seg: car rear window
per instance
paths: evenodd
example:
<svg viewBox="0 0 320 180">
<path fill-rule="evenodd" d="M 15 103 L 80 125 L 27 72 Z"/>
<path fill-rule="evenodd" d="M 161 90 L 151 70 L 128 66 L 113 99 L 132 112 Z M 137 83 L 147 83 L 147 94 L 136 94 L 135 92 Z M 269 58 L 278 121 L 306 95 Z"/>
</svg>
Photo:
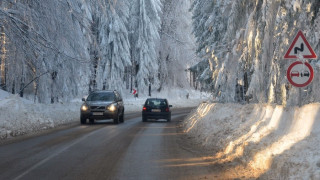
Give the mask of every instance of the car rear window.
<svg viewBox="0 0 320 180">
<path fill-rule="evenodd" d="M 147 100 L 146 105 L 149 106 L 167 106 L 167 103 L 165 99 L 149 99 L 151 100 Z"/>
<path fill-rule="evenodd" d="M 115 96 L 113 92 L 106 92 L 100 93 L 101 92 L 97 93 L 93 93 L 88 96 L 87 101 L 114 101 L 115 97 Z"/>
</svg>

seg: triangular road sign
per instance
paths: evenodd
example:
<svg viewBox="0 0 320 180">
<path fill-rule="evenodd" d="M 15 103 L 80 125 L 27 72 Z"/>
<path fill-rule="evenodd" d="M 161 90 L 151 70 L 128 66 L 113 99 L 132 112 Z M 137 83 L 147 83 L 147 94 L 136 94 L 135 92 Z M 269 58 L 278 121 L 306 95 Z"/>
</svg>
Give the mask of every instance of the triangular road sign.
<svg viewBox="0 0 320 180">
<path fill-rule="evenodd" d="M 300 54 L 306 59 L 316 59 L 317 57 L 317 56 L 307 40 L 306 39 L 301 30 L 299 30 L 298 34 L 297 34 L 289 48 L 284 57 L 286 59 L 296 59 L 300 58 L 297 56 Z"/>
</svg>

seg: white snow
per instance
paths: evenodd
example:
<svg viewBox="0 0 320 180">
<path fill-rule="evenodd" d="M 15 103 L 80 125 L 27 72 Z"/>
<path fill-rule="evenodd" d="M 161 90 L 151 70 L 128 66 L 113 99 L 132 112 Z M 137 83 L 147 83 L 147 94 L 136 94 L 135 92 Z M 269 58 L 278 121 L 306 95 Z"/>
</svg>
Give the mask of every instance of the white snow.
<svg viewBox="0 0 320 180">
<path fill-rule="evenodd" d="M 293 0 L 292 3 L 293 9 L 296 13 L 300 8 L 301 10 L 301 4 L 300 0 Z"/>
<path fill-rule="evenodd" d="M 190 138 L 195 140 L 200 146 L 210 152 L 210 158 L 214 164 L 222 164 L 232 162 L 238 164 L 228 169 L 228 178 L 240 178 L 244 177 L 248 178 L 277 179 L 320 179 L 320 173 L 320 104 L 308 104 L 301 107 L 285 107 L 278 105 L 256 104 L 241 105 L 239 104 L 228 104 L 202 103 L 199 107 L 192 112 L 183 124 L 184 130 Z M 236 171 L 238 174 L 231 174 Z"/>
<path fill-rule="evenodd" d="M 4 91 L 0 90 L 0 140 L 14 137 L 56 127 L 61 125 L 80 122 L 79 120 L 80 116 L 80 107 L 82 103 L 80 98 L 73 100 L 69 103 L 44 104 L 38 103 L 34 103 L 18 96 L 10 94 Z M 179 90 L 175 89 L 175 90 L 172 89 L 167 91 L 163 91 L 160 93 L 152 92 L 152 97 L 167 98 L 169 102 L 174 108 L 185 107 L 196 107 L 202 100 L 208 96 L 207 94 L 196 91 Z M 132 94 L 128 92 L 129 93 L 123 94 L 123 98 L 125 106 L 125 113 L 140 112 L 147 97 L 134 98 Z M 189 93 L 189 99 L 186 98 L 187 93 Z"/>
<path fill-rule="evenodd" d="M 208 94 L 197 91 L 174 89 L 169 89 L 160 93 L 152 92 L 152 97 L 167 98 L 174 108 L 185 107 L 194 107 L 198 105 L 188 116 L 182 125 L 186 134 L 204 149 L 210 152 L 210 157 L 206 159 L 211 159 L 214 164 L 235 163 L 229 167 L 226 178 L 249 178 L 276 179 L 282 178 L 287 179 L 320 179 L 320 147 L 318 144 L 320 141 L 320 103 L 309 104 L 299 107 L 295 106 L 285 107 L 281 105 L 255 104 L 249 104 L 245 105 L 228 103 L 214 103 L 204 102 L 209 98 Z M 79 110 L 81 103 L 80 98 L 69 103 L 47 104 L 34 103 L 19 97 L 0 90 L 0 138 L 5 139 L 48 129 L 56 127 L 60 125 L 79 122 Z M 126 113 L 136 112 L 140 112 L 143 104 L 147 97 L 134 98 L 128 91 L 123 97 L 126 109 Z M 186 97 L 189 92 L 189 98 Z"/>
<path fill-rule="evenodd" d="M 68 103 L 50 104 L 46 104 L 34 103 L 25 99 L 21 98 L 17 95 L 11 95 L 1 90 L 0 91 L 0 139 L 4 139 L 39 131 L 55 127 L 60 125 L 69 123 L 74 122 L 79 118 L 79 111 L 80 103 Z"/>
</svg>

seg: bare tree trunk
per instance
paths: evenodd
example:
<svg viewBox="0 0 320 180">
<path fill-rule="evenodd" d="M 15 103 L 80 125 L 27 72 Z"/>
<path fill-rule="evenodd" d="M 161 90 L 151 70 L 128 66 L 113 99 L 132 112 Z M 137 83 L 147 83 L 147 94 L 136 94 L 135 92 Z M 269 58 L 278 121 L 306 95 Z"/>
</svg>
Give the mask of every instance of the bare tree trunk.
<svg viewBox="0 0 320 180">
<path fill-rule="evenodd" d="M 35 93 L 34 91 L 34 102 L 37 102 L 38 88 L 39 84 L 38 83 L 38 78 L 35 82 L 34 80 Z"/>
<path fill-rule="evenodd" d="M 24 88 L 23 88 L 25 85 L 25 81 L 24 68 L 22 68 L 22 72 L 21 76 L 20 87 L 21 89 L 19 93 L 21 98 L 22 96 L 23 98 L 24 92 Z"/>
<path fill-rule="evenodd" d="M 6 62 L 6 36 L 4 31 L 4 27 L 2 25 L 0 28 L 0 60 L 0 88 L 4 90 L 6 90 L 6 69 L 7 71 Z"/>
<path fill-rule="evenodd" d="M 97 89 L 97 79 L 96 81 L 97 76 L 100 56 L 99 55 L 99 49 L 98 45 L 99 41 L 99 33 L 98 28 L 99 24 L 99 20 L 97 17 L 93 16 L 92 18 L 93 18 L 92 22 L 91 29 L 93 35 L 94 41 L 92 46 L 91 47 L 91 51 L 90 53 L 93 64 L 93 71 L 91 75 L 89 87 L 89 92 L 93 91 Z"/>
<path fill-rule="evenodd" d="M 133 71 L 134 73 L 133 69 L 134 65 L 134 60 L 131 58 L 133 58 L 132 49 L 130 51 L 131 60 L 130 75 L 130 93 L 134 92 L 133 91 Z"/>
<path fill-rule="evenodd" d="M 57 71 L 55 71 L 51 73 L 51 77 L 52 81 L 51 86 L 51 104 L 54 104 L 55 100 L 55 97 L 57 100 L 57 96 L 56 98 L 54 91 L 55 93 L 54 88 L 55 84 L 56 86 L 56 81 L 55 80 L 57 76 Z"/>
</svg>

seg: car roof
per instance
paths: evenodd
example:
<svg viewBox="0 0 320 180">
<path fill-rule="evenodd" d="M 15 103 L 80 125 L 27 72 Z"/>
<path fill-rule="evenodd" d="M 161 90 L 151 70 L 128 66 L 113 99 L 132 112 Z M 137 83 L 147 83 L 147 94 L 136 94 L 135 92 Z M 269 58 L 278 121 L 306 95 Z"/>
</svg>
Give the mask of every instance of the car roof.
<svg viewBox="0 0 320 180">
<path fill-rule="evenodd" d="M 110 92 L 114 92 L 116 90 L 96 90 L 98 91 L 93 91 L 90 93 L 103 93 L 106 92 L 104 93 Z"/>
<path fill-rule="evenodd" d="M 147 100 L 167 100 L 164 98 L 147 98 Z"/>
</svg>

